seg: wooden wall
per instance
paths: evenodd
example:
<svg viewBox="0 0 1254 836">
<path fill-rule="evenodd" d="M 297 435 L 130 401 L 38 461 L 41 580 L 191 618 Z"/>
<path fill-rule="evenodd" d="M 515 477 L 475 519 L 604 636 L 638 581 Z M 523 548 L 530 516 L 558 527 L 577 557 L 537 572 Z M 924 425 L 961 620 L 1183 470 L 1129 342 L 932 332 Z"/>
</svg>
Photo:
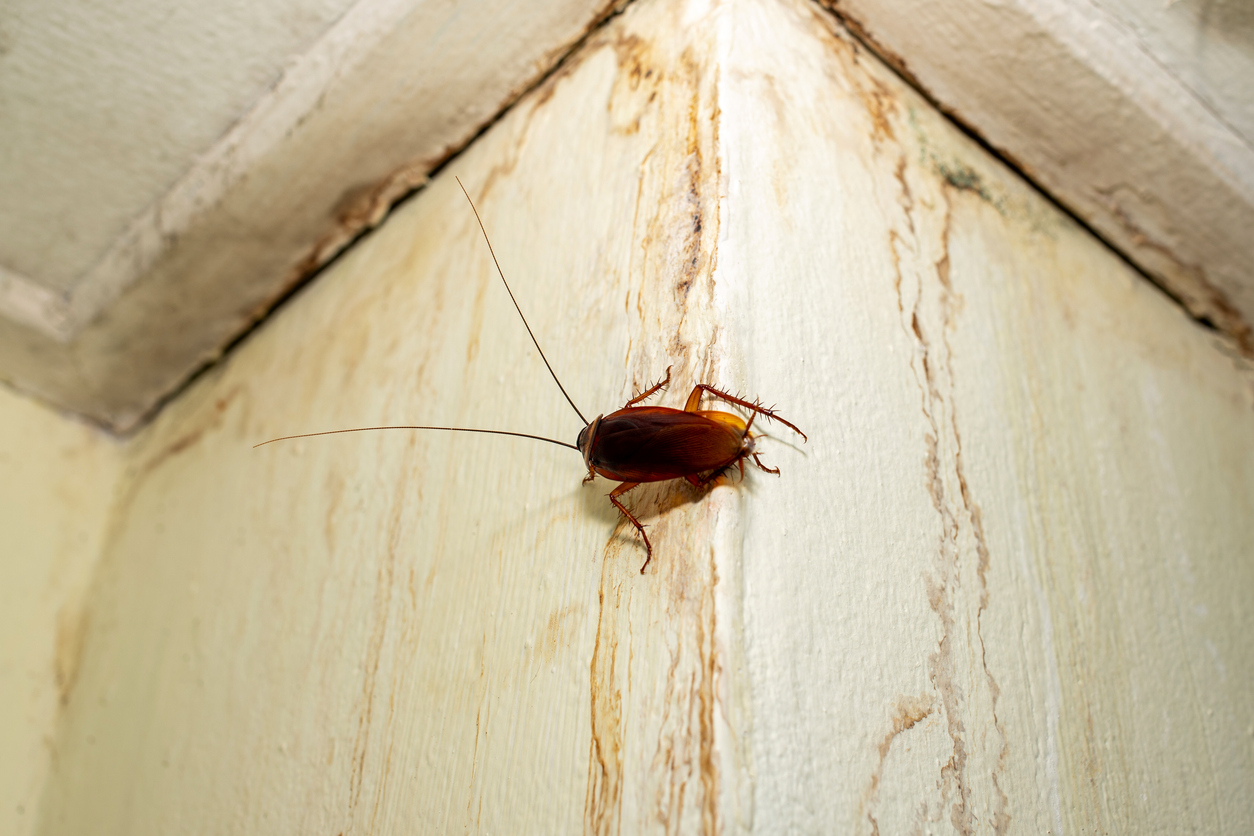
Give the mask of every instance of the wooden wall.
<svg viewBox="0 0 1254 836">
<path fill-rule="evenodd" d="M 81 664 L 58 720 L 35 833 L 699 832 L 1242 832 L 1254 824 L 1254 560 L 1254 375 L 1231 349 L 933 111 L 813 7 L 799 0 L 639 1 L 594 34 L 573 58 L 131 441 L 89 598 Z M 678 406 L 696 380 L 761 397 L 808 432 L 808 445 L 775 424 L 759 448 L 781 478 L 758 472 L 702 492 L 678 482 L 629 494 L 655 545 L 654 563 L 642 577 L 643 548 L 569 450 L 521 440 L 392 431 L 250 447 L 274 435 L 386 423 L 435 423 L 536 432 L 572 443 L 581 425 L 552 384 L 508 301 L 454 175 L 466 183 L 547 356 L 585 415 L 611 411 L 674 365 L 674 382 L 660 402 Z"/>
</svg>

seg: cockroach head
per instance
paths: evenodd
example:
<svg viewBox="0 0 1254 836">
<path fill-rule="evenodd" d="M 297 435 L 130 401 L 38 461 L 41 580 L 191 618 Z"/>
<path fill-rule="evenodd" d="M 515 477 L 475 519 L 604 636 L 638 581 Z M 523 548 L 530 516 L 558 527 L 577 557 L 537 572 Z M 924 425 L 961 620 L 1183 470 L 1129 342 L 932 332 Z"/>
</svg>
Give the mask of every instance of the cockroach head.
<svg viewBox="0 0 1254 836">
<path fill-rule="evenodd" d="M 581 430 L 578 436 L 576 445 L 584 457 L 585 465 L 590 471 L 592 470 L 591 451 L 603 415 L 598 415 L 592 422 Z"/>
</svg>

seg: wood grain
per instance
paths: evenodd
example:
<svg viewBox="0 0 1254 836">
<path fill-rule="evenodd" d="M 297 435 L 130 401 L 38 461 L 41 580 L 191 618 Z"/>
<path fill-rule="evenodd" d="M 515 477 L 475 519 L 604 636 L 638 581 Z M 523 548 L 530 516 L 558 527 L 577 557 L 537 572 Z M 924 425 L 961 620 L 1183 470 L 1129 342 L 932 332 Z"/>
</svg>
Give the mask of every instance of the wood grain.
<svg viewBox="0 0 1254 836">
<path fill-rule="evenodd" d="M 59 724 L 39 832 L 405 832 L 620 833 L 1244 831 L 1254 820 L 1248 788 L 1254 756 L 1252 524 L 1254 429 L 1251 371 L 1153 287 L 961 135 L 808 4 L 775 0 L 635 4 L 592 37 L 578 54 L 135 439 L 91 598 L 94 613 L 73 694 Z M 683 482 L 643 488 L 629 495 L 655 546 L 654 565 L 640 577 L 644 549 L 570 451 L 520 440 L 405 433 L 342 436 L 250 449 L 273 435 L 413 421 L 537 432 L 573 441 L 580 424 L 551 383 L 496 278 L 454 174 L 470 188 L 529 321 L 581 410 L 615 409 L 674 363 L 671 405 L 698 379 L 774 402 L 811 440 L 772 430 L 761 451 L 780 470 L 696 492 Z"/>
</svg>

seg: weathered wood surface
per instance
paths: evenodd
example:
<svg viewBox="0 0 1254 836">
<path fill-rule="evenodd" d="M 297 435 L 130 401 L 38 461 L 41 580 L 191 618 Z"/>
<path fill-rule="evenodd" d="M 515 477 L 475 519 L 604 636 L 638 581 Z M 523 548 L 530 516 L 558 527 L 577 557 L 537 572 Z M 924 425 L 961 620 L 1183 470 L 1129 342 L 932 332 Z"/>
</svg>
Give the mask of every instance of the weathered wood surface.
<svg viewBox="0 0 1254 836">
<path fill-rule="evenodd" d="M 274 2 L 248 9 L 178 10 L 143 28 L 133 23 L 153 14 L 142 7 L 115 9 L 107 26 L 92 27 L 81 14 L 71 26 L 40 25 L 43 15 L 25 8 L 10 21 L 19 35 L 0 87 L 0 101 L 19 103 L 4 113 L 9 164 L 0 163 L 0 223 L 7 246 L 0 244 L 0 380 L 120 432 L 130 432 L 308 276 L 385 215 L 389 207 L 468 142 L 507 105 L 542 78 L 614 6 L 601 0 L 461 0 L 455 3 L 426 0 L 361 0 L 324 32 L 305 23 L 294 28 L 319 35 L 255 101 L 240 86 L 241 64 L 272 59 L 271 49 L 297 38 L 292 30 L 268 42 L 255 20 L 286 17 Z M 171 40 L 140 58 L 117 54 L 117 32 L 138 52 L 154 38 Z M 77 135 L 97 136 L 109 124 L 108 142 L 98 142 L 68 165 Z M 191 111 L 162 107 L 164 94 L 176 89 L 197 103 Z M 103 53 L 106 67 L 78 86 L 64 76 L 82 71 Z M 205 24 L 195 46 L 183 42 L 188 15 Z M 98 107 L 89 92 L 109 89 L 114 97 Z M 68 98 L 49 92 L 54 82 L 74 88 Z M 76 52 L 73 41 L 79 32 L 96 39 Z M 231 70 L 215 73 L 213 63 L 234 59 Z M 231 48 L 215 52 L 210 45 L 229 40 Z M 183 60 L 174 66 L 164 58 L 173 52 Z"/>
<path fill-rule="evenodd" d="M 1254 380 L 1246 366 L 1117 258 L 967 141 L 808 5 L 776 0 L 669 3 L 636 2 L 411 200 L 136 438 L 92 594 L 84 656 L 57 731 L 53 772 L 40 807 L 40 832 L 624 832 L 1245 832 L 1254 822 L 1253 629 Z M 763 397 L 811 435 L 806 446 L 775 426 L 761 448 L 782 478 L 759 474 L 701 493 L 677 483 L 630 494 L 655 543 L 654 567 L 640 576 L 643 549 L 569 450 L 507 439 L 385 432 L 249 448 L 277 434 L 386 423 L 430 422 L 537 432 L 572 441 L 580 426 L 549 380 L 497 280 L 454 173 L 470 187 L 530 322 L 582 410 L 610 411 L 674 363 L 673 404 L 699 379 Z"/>
<path fill-rule="evenodd" d="M 54 754 L 52 745 L 62 711 L 74 687 L 87 628 L 85 602 L 93 570 L 108 529 L 114 487 L 122 473 L 123 446 L 102 432 L 62 416 L 0 387 L 0 833 L 21 836 L 35 832 L 41 797 Z"/>
<path fill-rule="evenodd" d="M 1254 358 L 1254 241 L 1248 233 L 1254 219 L 1254 7 L 1242 2 L 1139 2 L 1135 0 L 959 0 L 940 4 L 923 0 L 822 0 L 944 108 L 989 143 L 1189 308 L 1227 334 L 1248 358 Z"/>
</svg>

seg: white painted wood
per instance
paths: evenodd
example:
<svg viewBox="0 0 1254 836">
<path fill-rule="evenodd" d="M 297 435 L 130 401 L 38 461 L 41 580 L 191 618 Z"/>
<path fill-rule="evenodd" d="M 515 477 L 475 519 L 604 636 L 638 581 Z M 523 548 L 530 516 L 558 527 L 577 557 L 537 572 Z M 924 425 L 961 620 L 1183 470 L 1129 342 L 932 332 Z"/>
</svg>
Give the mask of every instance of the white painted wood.
<svg viewBox="0 0 1254 836">
<path fill-rule="evenodd" d="M 1131 32 L 1144 50 L 1238 135 L 1247 139 L 1254 137 L 1254 93 L 1248 81 L 1254 74 L 1254 7 L 1240 0 L 1170 0 L 1164 3 L 1146 3 L 1135 0 L 1094 0 L 1094 4 L 1121 27 Z"/>
<path fill-rule="evenodd" d="M 1246 832 L 1253 823 L 1254 713 L 1249 497 L 1254 494 L 1254 380 L 1247 365 L 1101 245 L 971 143 L 813 7 L 793 0 L 641 2 L 608 24 L 429 185 L 134 438 L 94 584 L 82 663 L 59 724 L 36 832 L 601 832 Z M 414 421 L 524 430 L 572 441 L 580 426 L 547 378 L 496 278 L 454 174 L 471 189 L 530 322 L 581 409 L 608 412 L 674 363 L 673 405 L 697 379 L 760 396 L 810 433 L 809 445 L 772 426 L 760 449 L 781 478 L 757 472 L 704 493 L 673 483 L 631 493 L 656 547 L 654 567 L 639 575 L 643 551 L 570 450 L 508 439 L 394 432 L 249 446 L 281 433 Z"/>
<path fill-rule="evenodd" d="M 731 178 L 717 261 L 728 308 L 754 326 L 745 343 L 744 377 L 772 381 L 772 399 L 821 405 L 800 417 L 815 429 L 809 454 L 783 474 L 804 481 L 805 490 L 764 489 L 745 500 L 744 605 L 758 815 L 771 832 L 1245 832 L 1254 820 L 1254 713 L 1250 608 L 1254 418 L 1250 372 L 1131 271 L 837 39 L 807 39 L 814 26 L 802 13 L 749 15 L 736 30 L 736 72 L 727 71 L 719 133 Z M 747 49 L 750 42 L 792 44 L 790 51 Z"/>
<path fill-rule="evenodd" d="M 1254 356 L 1254 242 L 1249 234 L 1254 220 L 1254 89 L 1249 81 L 1254 62 L 1254 14 L 1247 3 L 1229 1 L 1134 3 L 1117 0 L 964 0 L 942 4 L 920 1 L 824 0 L 944 108 L 992 145 L 1201 317 L 1207 318 L 1233 339 L 1247 356 Z"/>
<path fill-rule="evenodd" d="M 58 724 L 75 684 L 85 636 L 90 628 L 86 602 L 91 575 L 106 540 L 114 486 L 120 479 L 124 462 L 122 446 L 106 434 L 0 389 L 0 833 L 22 836 L 36 831 L 41 795 L 50 770 Z"/>
<path fill-rule="evenodd" d="M 326 31 L 316 26 L 303 36 L 317 41 L 299 53 L 261 96 L 254 82 L 286 47 L 267 39 L 265 26 L 221 56 L 232 68 L 204 81 L 196 60 L 147 75 L 143 69 L 174 50 L 211 49 L 213 40 L 246 28 L 239 9 L 217 11 L 219 27 L 189 34 L 181 15 L 167 26 L 140 27 L 162 46 L 136 62 L 117 59 L 115 37 L 89 54 L 115 66 L 110 73 L 91 73 L 92 59 L 68 60 L 58 52 L 59 82 L 80 73 L 92 77 L 71 102 L 50 107 L 32 92 L 51 82 L 40 75 L 46 53 L 39 14 L 12 57 L 23 69 L 0 84 L 0 95 L 33 100 L 9 122 L 11 156 L 1 161 L 3 239 L 0 255 L 0 377 L 18 388 L 125 432 L 254 322 L 284 293 L 384 215 L 388 208 L 541 76 L 613 5 L 600 0 L 565 0 L 521 6 L 494 0 L 452 4 L 430 0 L 359 1 Z M 117 120 L 136 133 L 107 134 L 124 150 L 94 139 L 91 152 L 74 156 L 78 135 L 63 123 L 92 127 Z M 326 4 L 289 8 L 327 17 L 338 6 Z M 96 83 L 115 90 L 115 99 L 90 93 Z M 182 90 L 177 108 L 161 97 Z M 60 256 L 51 254 L 64 239 L 74 242 Z M 214 96 L 194 96 L 201 87 L 212 88 Z M 171 123 L 166 134 L 150 125 Z M 145 118 L 126 119 L 137 107 Z"/>
</svg>

